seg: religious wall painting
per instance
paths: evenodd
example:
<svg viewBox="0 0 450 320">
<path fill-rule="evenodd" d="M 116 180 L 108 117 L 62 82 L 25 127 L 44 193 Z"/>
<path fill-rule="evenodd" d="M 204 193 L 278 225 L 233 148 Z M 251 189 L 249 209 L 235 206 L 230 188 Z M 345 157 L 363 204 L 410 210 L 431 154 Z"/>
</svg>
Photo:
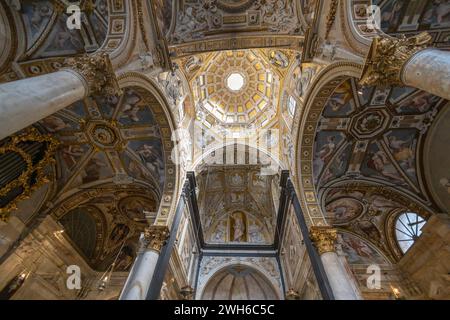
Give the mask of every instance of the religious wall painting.
<svg viewBox="0 0 450 320">
<path fill-rule="evenodd" d="M 384 32 L 391 33 L 425 30 L 436 30 L 445 29 L 450 27 L 450 0 L 415 0 L 411 1 L 403 0 L 386 0 L 384 1 L 376 1 L 375 4 L 381 6 L 381 27 Z"/>
<path fill-rule="evenodd" d="M 132 125 L 140 125 L 144 124 L 153 125 L 155 124 L 155 120 L 153 115 L 148 106 L 137 93 L 130 89 L 127 89 L 121 103 L 121 108 L 118 116 L 119 122 L 123 125 L 127 126 Z"/>
<path fill-rule="evenodd" d="M 364 209 L 363 203 L 359 200 L 355 198 L 347 197 L 342 197 L 333 200 L 325 206 L 325 216 L 330 224 L 337 225 L 347 224 L 349 222 L 358 217 L 363 213 Z"/>
<path fill-rule="evenodd" d="M 232 242 L 247 242 L 248 236 L 247 231 L 248 233 L 247 226 L 247 218 L 245 214 L 245 213 L 237 211 L 230 215 L 229 226 L 230 227 L 229 234 L 229 241 Z"/>
<path fill-rule="evenodd" d="M 146 215 L 151 220 L 153 215 L 156 219 L 156 214 L 158 210 L 157 203 L 156 199 L 150 198 L 151 197 L 146 198 L 138 196 L 132 196 L 121 199 L 118 205 L 119 212 L 130 220 L 139 223 L 147 223 Z"/>
<path fill-rule="evenodd" d="M 54 9 L 51 1 L 46 1 L 26 0 L 21 3 L 22 13 L 22 17 L 25 27 L 27 35 L 27 40 L 28 48 L 29 50 L 39 37 L 44 31 L 49 23 L 54 13 Z"/>
<path fill-rule="evenodd" d="M 112 119 L 120 99 L 116 96 L 97 96 L 99 97 L 95 97 L 96 103 L 97 106 L 101 113 L 103 117 L 108 119 Z M 94 116 L 96 116 L 95 113 Z"/>
<path fill-rule="evenodd" d="M 113 246 L 114 245 L 120 243 L 121 243 L 126 239 L 130 232 L 130 228 L 125 224 L 121 223 L 117 223 L 113 228 L 109 236 L 109 240 Z"/>
<path fill-rule="evenodd" d="M 399 185 L 406 185 L 405 181 L 394 164 L 389 156 L 376 142 L 370 144 L 364 161 L 363 162 L 361 168 L 361 173 L 368 177 L 374 177 L 381 178 L 390 182 L 391 183 Z"/>
<path fill-rule="evenodd" d="M 66 176 L 82 163 L 82 161 L 92 149 L 90 145 L 86 144 L 71 144 L 69 145 L 63 145 L 60 149 L 60 154 L 62 161 L 63 166 L 61 170 L 65 173 L 63 176 Z"/>
<path fill-rule="evenodd" d="M 161 140 L 153 139 L 147 139 L 145 140 L 137 140 L 129 141 L 128 146 L 134 151 L 135 155 L 141 162 L 144 166 L 155 178 L 159 183 L 160 187 L 164 185 L 164 155 Z"/>
<path fill-rule="evenodd" d="M 38 51 L 39 57 L 50 57 L 60 55 L 73 55 L 78 53 L 84 51 L 85 44 L 83 39 L 79 30 L 76 29 L 72 30 L 67 29 L 67 17 L 60 15 L 53 26 L 47 39 L 42 48 Z"/>
<path fill-rule="evenodd" d="M 328 101 L 322 114 L 327 117 L 338 117 L 347 116 L 353 112 L 356 108 L 353 97 L 353 90 L 351 80 L 346 80 L 335 90 L 333 94 Z"/>
<path fill-rule="evenodd" d="M 129 175 L 130 176 L 137 180 L 145 181 L 150 180 L 151 182 L 154 178 L 155 179 L 142 163 L 141 161 L 135 159 L 135 156 L 130 153 L 127 151 L 122 154 L 121 158 L 125 169 Z"/>
<path fill-rule="evenodd" d="M 344 147 L 339 149 L 338 153 L 334 157 L 332 161 L 326 168 L 323 172 L 322 176 L 319 178 L 320 180 L 319 184 L 322 185 L 327 184 L 327 183 L 344 175 L 347 171 L 352 156 L 353 144 L 349 143 Z"/>
<path fill-rule="evenodd" d="M 412 181 L 416 184 L 418 183 L 418 180 L 416 168 L 416 148 L 417 150 L 419 132 L 414 129 L 399 129 L 397 130 L 393 130 L 385 134 L 385 143 L 389 148 L 395 160 Z"/>
<path fill-rule="evenodd" d="M 84 118 L 87 114 L 84 101 L 82 100 L 80 100 L 65 108 L 65 110 L 71 113 L 76 117 L 80 118 Z"/>
<path fill-rule="evenodd" d="M 154 5 L 156 16 L 156 20 L 162 36 L 165 37 L 167 34 L 171 25 L 172 19 L 172 13 L 173 9 L 172 7 L 174 3 L 173 0 L 156 0 L 154 1 Z"/>
<path fill-rule="evenodd" d="M 396 110 L 398 113 L 407 114 L 419 114 L 427 112 L 441 100 L 439 97 L 435 96 L 424 91 L 419 91 L 404 100 L 400 102 L 398 102 Z"/>
<path fill-rule="evenodd" d="M 371 99 L 370 104 L 372 106 L 384 106 L 387 100 L 391 90 L 388 86 L 387 88 L 377 88 L 375 89 Z"/>
<path fill-rule="evenodd" d="M 321 131 L 317 134 L 315 144 L 314 165 L 313 169 L 315 180 L 317 181 L 321 173 L 325 167 L 333 158 L 340 145 L 345 139 L 345 134 L 341 132 L 335 131 Z"/>
<path fill-rule="evenodd" d="M 70 30 L 67 25 L 67 21 L 69 14 L 64 11 L 55 10 L 54 4 L 50 1 L 25 0 L 21 2 L 21 17 L 24 25 L 27 38 L 27 58 L 32 57 L 33 59 L 80 54 L 86 52 L 91 53 L 99 49 L 105 40 L 108 29 L 109 12 L 107 8 L 107 4 L 105 0 L 97 1 L 93 10 L 89 12 L 82 7 L 81 18 L 81 30 Z"/>
<path fill-rule="evenodd" d="M 391 104 L 396 104 L 402 100 L 406 97 L 410 96 L 411 94 L 417 90 L 417 89 L 410 87 L 393 87 L 391 91 L 390 98 L 389 100 Z"/>
<path fill-rule="evenodd" d="M 71 185 L 73 187 L 77 187 L 81 185 L 88 184 L 111 178 L 114 176 L 114 172 L 111 166 L 105 153 L 103 152 L 97 152 L 92 156 L 82 168 L 79 173 L 75 178 Z"/>
<path fill-rule="evenodd" d="M 340 244 L 346 256 L 347 261 L 352 265 L 357 264 L 369 265 L 372 264 L 377 264 L 381 265 L 389 263 L 383 256 L 375 247 L 365 240 L 357 236 L 350 233 L 344 232 L 339 232 L 338 237 L 338 244 Z"/>
<path fill-rule="evenodd" d="M 73 131 L 80 130 L 80 124 L 72 120 L 70 120 L 58 114 L 54 114 L 41 120 L 40 123 L 46 128 L 49 133 L 57 133 L 63 131 Z"/>
</svg>

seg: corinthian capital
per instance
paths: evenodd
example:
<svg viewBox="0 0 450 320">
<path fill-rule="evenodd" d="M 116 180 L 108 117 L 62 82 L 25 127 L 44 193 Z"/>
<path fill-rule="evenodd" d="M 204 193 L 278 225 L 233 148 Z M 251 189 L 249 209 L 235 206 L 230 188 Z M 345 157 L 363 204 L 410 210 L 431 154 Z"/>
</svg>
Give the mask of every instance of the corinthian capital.
<svg viewBox="0 0 450 320">
<path fill-rule="evenodd" d="M 120 90 L 108 53 L 101 51 L 94 54 L 71 58 L 66 59 L 64 64 L 66 68 L 75 72 L 84 80 L 88 88 L 89 94 L 104 95 L 110 96 L 120 94 Z"/>
<path fill-rule="evenodd" d="M 337 238 L 337 230 L 333 228 L 327 226 L 323 227 L 316 226 L 312 226 L 310 230 L 310 237 L 317 249 L 320 255 L 327 252 L 335 252 L 335 242 Z"/>
<path fill-rule="evenodd" d="M 376 86 L 380 86 L 403 85 L 402 78 L 402 72 L 405 65 L 416 53 L 426 48 L 430 44 L 432 37 L 425 32 L 409 38 L 404 37 L 400 38 L 387 37 L 381 38 L 374 38 L 369 52 L 360 82 L 361 85 Z"/>
<path fill-rule="evenodd" d="M 168 239 L 170 234 L 169 230 L 167 226 L 163 226 L 153 225 L 154 226 L 147 227 L 144 232 L 144 237 L 145 243 L 147 248 L 160 252 L 162 247 L 163 247 Z"/>
</svg>

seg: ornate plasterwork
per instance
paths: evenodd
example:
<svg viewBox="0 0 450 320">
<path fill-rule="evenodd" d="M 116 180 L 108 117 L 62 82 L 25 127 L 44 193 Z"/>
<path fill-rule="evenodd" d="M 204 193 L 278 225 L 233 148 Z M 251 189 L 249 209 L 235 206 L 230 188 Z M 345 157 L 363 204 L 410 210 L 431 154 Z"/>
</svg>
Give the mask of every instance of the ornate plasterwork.
<svg viewBox="0 0 450 320">
<path fill-rule="evenodd" d="M 330 227 L 324 227 L 312 226 L 310 229 L 310 236 L 320 255 L 329 252 L 335 252 L 335 242 L 337 238 L 337 230 Z"/>
<path fill-rule="evenodd" d="M 24 163 L 24 167 L 22 171 L 16 179 L 6 182 L 0 190 L 0 198 L 6 198 L 16 193 L 17 195 L 4 206 L 0 208 L 0 219 L 7 222 L 12 211 L 16 210 L 19 202 L 30 197 L 32 193 L 40 188 L 45 184 L 50 182 L 46 170 L 47 167 L 55 162 L 55 153 L 58 145 L 58 141 L 49 135 L 42 134 L 33 127 L 26 131 L 13 136 L 8 140 L 4 144 L 0 145 L 0 155 L 7 156 L 15 156 L 20 158 L 20 161 Z M 46 146 L 40 151 L 44 153 L 37 162 L 33 153 L 26 149 L 27 144 L 34 144 Z"/>
<path fill-rule="evenodd" d="M 233 257 L 207 256 L 202 258 L 200 263 L 199 278 L 196 293 L 196 299 L 200 299 L 204 289 L 210 279 L 219 271 L 229 266 L 244 266 L 254 268 L 263 274 L 271 283 L 280 298 L 283 297 L 282 284 L 280 272 L 276 259 L 277 258 L 263 257 Z"/>
<path fill-rule="evenodd" d="M 87 55 L 80 57 L 65 59 L 65 68 L 67 68 L 74 71 L 80 75 L 87 85 L 88 91 L 88 95 L 92 94 L 99 95 L 112 96 L 121 94 L 121 92 L 108 53 L 100 51 L 92 55 Z"/>
<path fill-rule="evenodd" d="M 301 33 L 301 29 L 300 22 L 297 16 L 296 2 L 291 0 L 269 1 L 243 1 L 230 3 L 228 2 L 215 0 L 211 1 L 197 0 L 198 1 L 185 2 L 177 13 L 175 27 L 173 33 L 169 35 L 169 41 L 174 44 L 181 43 L 204 38 L 216 34 L 232 32 L 244 32 L 257 29 L 264 32 L 284 34 L 297 34 Z"/>
<path fill-rule="evenodd" d="M 165 245 L 170 235 L 170 234 L 169 230 L 167 226 L 162 226 L 154 225 L 156 226 L 152 226 L 145 228 L 144 235 L 144 245 L 149 249 L 151 249 L 158 252 L 159 253 L 164 245 Z"/>
<path fill-rule="evenodd" d="M 255 123 L 259 126 L 269 121 L 277 112 L 279 92 L 279 76 L 273 67 L 261 57 L 261 53 L 255 50 L 230 51 L 215 53 L 196 75 L 195 79 L 191 81 L 195 100 L 198 110 L 208 115 L 212 124 L 216 123 L 229 126 Z M 227 85 L 227 78 L 234 73 L 239 74 L 244 80 L 243 87 L 237 91 L 230 90 Z M 289 64 L 289 60 L 281 51 L 267 58 L 274 63 L 278 63 L 285 68 Z"/>
<path fill-rule="evenodd" d="M 372 45 L 369 52 L 364 70 L 360 81 L 361 85 L 366 85 L 371 86 L 376 85 L 381 86 L 398 85 L 402 85 L 402 72 L 405 65 L 415 54 L 424 49 L 430 44 L 432 39 L 430 35 L 426 32 L 410 38 L 403 37 L 399 39 L 395 38 L 374 38 Z"/>
</svg>

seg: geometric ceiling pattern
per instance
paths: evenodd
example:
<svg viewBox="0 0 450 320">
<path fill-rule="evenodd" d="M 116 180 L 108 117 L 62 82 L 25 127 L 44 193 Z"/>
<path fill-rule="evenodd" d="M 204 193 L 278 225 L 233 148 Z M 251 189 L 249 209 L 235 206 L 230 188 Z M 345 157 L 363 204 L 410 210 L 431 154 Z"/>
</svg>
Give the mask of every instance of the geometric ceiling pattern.
<svg viewBox="0 0 450 320">
<path fill-rule="evenodd" d="M 127 88 L 122 96 L 109 98 L 102 97 L 94 99 L 90 98 L 80 101 L 53 115 L 44 119 L 40 122 L 47 131 L 55 135 L 61 143 L 58 153 L 60 164 L 58 186 L 62 191 L 83 186 L 113 181 L 118 184 L 129 184 L 136 180 L 147 184 L 160 196 L 164 187 L 165 177 L 164 149 L 162 141 L 161 125 L 155 115 L 159 111 L 159 104 L 153 96 L 144 90 L 137 88 Z"/>
<path fill-rule="evenodd" d="M 81 18 L 82 23 L 80 31 L 76 29 L 72 30 L 68 29 L 66 23 L 69 15 L 65 11 L 66 5 L 61 1 L 48 1 L 26 0 L 21 2 L 21 16 L 24 27 L 26 31 L 26 44 L 27 42 L 26 56 L 30 59 L 45 58 L 57 56 L 65 56 L 85 52 L 93 52 L 102 46 L 105 39 L 108 28 L 108 6 L 106 0 L 98 0 L 94 2 L 92 7 L 85 3 L 82 7 Z M 79 4 L 79 1 L 70 1 L 70 4 Z"/>
<path fill-rule="evenodd" d="M 375 0 L 372 4 L 380 6 L 381 12 L 381 28 L 384 32 L 395 35 L 402 34 L 409 36 L 413 34 L 424 30 L 430 33 L 433 39 L 434 44 L 439 47 L 450 47 L 449 39 L 450 33 L 450 13 L 448 1 L 437 1 L 433 0 L 413 1 L 385 0 Z"/>
<path fill-rule="evenodd" d="M 315 185 L 318 190 L 338 180 L 354 180 L 359 179 L 387 185 L 400 189 L 420 199 L 423 203 L 430 204 L 426 196 L 427 192 L 423 183 L 423 173 L 420 168 L 422 159 L 417 156 L 422 147 L 427 131 L 441 108 L 447 102 L 443 99 L 421 91 L 410 88 L 383 88 L 361 87 L 357 85 L 355 79 L 350 79 L 343 82 L 335 91 L 327 103 L 321 116 L 316 134 L 314 153 L 314 173 Z"/>
<path fill-rule="evenodd" d="M 214 123 L 218 123 L 229 126 L 256 123 L 263 125 L 267 123 L 276 113 L 279 90 L 279 78 L 266 61 L 260 57 L 260 53 L 255 50 L 248 50 L 244 51 L 226 51 L 213 54 L 212 58 L 203 66 L 192 83 L 194 97 L 198 109 L 214 119 Z M 238 87 L 232 88 L 233 82 L 237 80 Z"/>
<path fill-rule="evenodd" d="M 447 101 L 422 91 L 406 87 L 391 87 L 385 88 L 361 87 L 353 77 L 341 82 L 326 103 L 319 120 L 315 138 L 313 167 L 314 183 L 327 221 L 341 230 L 340 240 L 347 255 L 350 263 L 381 263 L 380 261 L 397 261 L 404 253 L 400 248 L 393 232 L 396 218 L 402 212 L 414 211 L 426 220 L 429 216 L 428 208 L 433 208 L 434 204 L 429 197 L 423 171 L 423 160 L 421 156 L 427 134 L 433 122 Z"/>
</svg>

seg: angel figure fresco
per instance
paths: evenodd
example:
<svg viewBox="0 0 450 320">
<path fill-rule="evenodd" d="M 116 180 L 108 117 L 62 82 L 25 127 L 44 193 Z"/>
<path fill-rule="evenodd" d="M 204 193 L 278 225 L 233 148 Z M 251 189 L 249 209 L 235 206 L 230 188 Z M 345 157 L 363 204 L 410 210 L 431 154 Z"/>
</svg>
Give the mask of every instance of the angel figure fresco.
<svg viewBox="0 0 450 320">
<path fill-rule="evenodd" d="M 55 133 L 62 130 L 71 128 L 70 124 L 66 123 L 65 121 L 58 117 L 54 116 L 50 116 L 42 120 L 43 125 L 45 126 L 50 133 Z"/>
<path fill-rule="evenodd" d="M 79 159 L 83 156 L 85 152 L 81 146 L 77 145 L 70 145 L 62 149 L 62 157 L 68 168 L 71 168 L 77 164 Z"/>
<path fill-rule="evenodd" d="M 355 200 L 343 198 L 333 202 L 326 207 L 326 210 L 332 213 L 335 219 L 344 220 L 351 218 L 357 215 L 361 211 L 361 207 L 356 203 L 355 204 Z"/>
<path fill-rule="evenodd" d="M 51 7 L 48 3 L 44 3 L 34 4 L 33 2 L 33 13 L 30 19 L 31 25 L 35 30 L 39 30 L 47 17 L 49 17 L 52 15 L 52 11 Z"/>
<path fill-rule="evenodd" d="M 441 24 L 446 24 L 450 22 L 450 0 L 433 0 L 431 8 L 425 13 L 423 20 L 424 23 L 430 24 L 434 23 Z"/>
<path fill-rule="evenodd" d="M 405 140 L 398 139 L 396 136 L 389 136 L 389 145 L 393 152 L 395 160 L 406 167 L 408 172 L 414 172 L 414 150 L 413 152 L 414 139 L 412 138 Z"/>
<path fill-rule="evenodd" d="M 399 21 L 402 10 L 404 4 L 404 0 L 395 0 L 393 3 L 392 9 L 387 11 L 382 14 L 381 19 L 381 23 L 383 28 L 395 29 Z"/>
<path fill-rule="evenodd" d="M 164 165 L 159 152 L 156 147 L 148 144 L 144 144 L 136 150 L 137 155 L 138 154 L 142 161 L 149 170 L 154 173 L 158 173 L 164 170 Z"/>
<path fill-rule="evenodd" d="M 399 104 L 399 108 L 404 111 L 409 111 L 424 112 L 428 111 L 428 110 L 432 104 L 436 102 L 439 98 L 430 94 L 426 92 L 422 92 L 412 97 Z"/>
<path fill-rule="evenodd" d="M 139 110 L 140 112 L 140 108 L 137 104 L 140 100 L 141 99 L 137 96 L 133 95 L 129 95 L 126 99 L 124 103 L 124 104 L 120 118 L 125 118 L 131 120 L 132 122 L 136 122 L 140 121 L 140 119 L 138 115 Z"/>
<path fill-rule="evenodd" d="M 382 151 L 379 151 L 370 153 L 370 159 L 368 162 L 368 167 L 378 172 L 385 177 L 390 178 L 394 180 L 403 182 L 396 169 L 392 163 L 389 160 L 388 156 Z"/>
<path fill-rule="evenodd" d="M 332 96 L 328 102 L 328 106 L 330 106 L 332 111 L 336 113 L 337 112 L 341 111 L 342 108 L 353 99 L 352 89 L 350 81 L 346 81 L 335 90 L 335 94 Z"/>
<path fill-rule="evenodd" d="M 327 143 L 323 145 L 318 153 L 318 156 L 322 163 L 324 164 L 328 163 L 331 159 L 333 155 L 336 148 L 336 137 L 334 136 L 330 136 L 326 138 Z"/>
</svg>

